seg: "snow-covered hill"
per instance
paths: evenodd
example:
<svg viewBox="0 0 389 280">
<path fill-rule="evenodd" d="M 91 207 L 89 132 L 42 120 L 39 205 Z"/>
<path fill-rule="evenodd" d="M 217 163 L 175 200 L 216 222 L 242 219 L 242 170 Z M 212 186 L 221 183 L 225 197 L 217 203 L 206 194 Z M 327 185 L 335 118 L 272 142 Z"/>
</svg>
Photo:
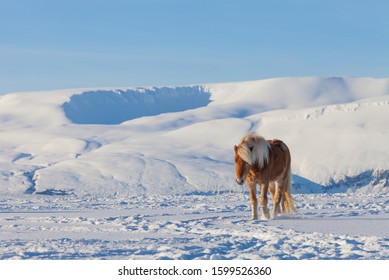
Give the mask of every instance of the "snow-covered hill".
<svg viewBox="0 0 389 280">
<path fill-rule="evenodd" d="M 107 89 L 81 89 L 40 92 L 13 93 L 0 97 L 0 194 L 64 194 L 114 196 L 131 196 L 139 194 L 156 195 L 165 195 L 224 192 L 241 192 L 242 188 L 234 183 L 233 147 L 246 132 L 254 131 L 268 138 L 279 138 L 289 145 L 292 153 L 293 185 L 295 193 L 362 191 L 388 192 L 389 182 L 389 89 L 389 79 L 353 78 L 284 78 L 235 83 L 197 85 L 193 86 Z"/>
</svg>

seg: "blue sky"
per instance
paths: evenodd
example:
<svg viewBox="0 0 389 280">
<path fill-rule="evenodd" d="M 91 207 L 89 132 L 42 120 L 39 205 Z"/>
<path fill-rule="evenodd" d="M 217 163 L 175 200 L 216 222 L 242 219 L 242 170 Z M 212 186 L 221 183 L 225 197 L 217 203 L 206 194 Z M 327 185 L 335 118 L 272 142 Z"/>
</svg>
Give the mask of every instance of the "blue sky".
<svg viewBox="0 0 389 280">
<path fill-rule="evenodd" d="M 88 87 L 175 85 L 220 82 L 240 81 L 291 76 L 342 76 L 389 77 L 389 1 L 332 0 L 326 1 L 300 0 L 288 1 L 239 0 L 234 1 L 224 0 L 66 0 L 0 0 L 0 93 L 17 91 Z"/>
</svg>

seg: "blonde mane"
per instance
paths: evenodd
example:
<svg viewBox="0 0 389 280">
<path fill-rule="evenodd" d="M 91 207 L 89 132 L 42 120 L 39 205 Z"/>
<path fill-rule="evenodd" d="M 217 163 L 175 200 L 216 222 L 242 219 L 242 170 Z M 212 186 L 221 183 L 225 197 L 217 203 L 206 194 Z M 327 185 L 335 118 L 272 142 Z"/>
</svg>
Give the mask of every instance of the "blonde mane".
<svg viewBox="0 0 389 280">
<path fill-rule="evenodd" d="M 239 147 L 237 152 L 240 157 L 246 162 L 251 165 L 257 164 L 257 165 L 261 170 L 269 160 L 269 151 L 270 145 L 263 137 L 253 134 L 255 133 L 250 133 L 244 137 L 238 147 Z"/>
</svg>

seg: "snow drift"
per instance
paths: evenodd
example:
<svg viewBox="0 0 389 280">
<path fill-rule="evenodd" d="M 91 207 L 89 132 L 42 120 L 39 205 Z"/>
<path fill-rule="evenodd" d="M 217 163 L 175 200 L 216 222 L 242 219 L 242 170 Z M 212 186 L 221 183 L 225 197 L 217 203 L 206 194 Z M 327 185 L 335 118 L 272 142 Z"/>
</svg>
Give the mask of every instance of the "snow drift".
<svg viewBox="0 0 389 280">
<path fill-rule="evenodd" d="M 191 87 L 181 87 L 171 88 L 167 87 L 157 88 L 149 88 L 122 90 L 105 90 L 85 91 L 80 94 L 71 96 L 69 101 L 63 104 L 63 108 L 66 115 L 73 123 L 82 124 L 118 124 L 124 121 L 130 120 L 141 117 L 157 115 L 170 112 L 178 112 L 205 106 L 210 102 L 210 93 L 206 92 L 203 87 L 197 86 Z"/>
<path fill-rule="evenodd" d="M 386 145 L 389 141 L 389 79 L 353 78 L 282 78 L 247 82 L 174 87 L 148 88 L 67 90 L 43 92 L 13 93 L 0 97 L 0 193 L 75 194 L 98 194 L 106 196 L 149 194 L 166 195 L 223 192 L 241 192 L 242 188 L 234 183 L 233 147 L 246 132 L 254 131 L 269 139 L 276 138 L 282 139 L 290 147 L 292 155 L 293 192 L 334 192 L 363 191 L 388 192 L 389 150 Z"/>
</svg>

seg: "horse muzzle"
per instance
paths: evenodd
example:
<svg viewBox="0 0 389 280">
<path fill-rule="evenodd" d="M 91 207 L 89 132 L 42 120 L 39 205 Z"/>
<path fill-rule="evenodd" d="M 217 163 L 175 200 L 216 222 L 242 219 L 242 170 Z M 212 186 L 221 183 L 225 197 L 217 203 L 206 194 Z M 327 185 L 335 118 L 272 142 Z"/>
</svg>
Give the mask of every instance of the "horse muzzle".
<svg viewBox="0 0 389 280">
<path fill-rule="evenodd" d="M 243 185 L 244 181 L 245 180 L 239 179 L 241 180 L 236 179 L 236 183 L 240 185 Z"/>
</svg>

